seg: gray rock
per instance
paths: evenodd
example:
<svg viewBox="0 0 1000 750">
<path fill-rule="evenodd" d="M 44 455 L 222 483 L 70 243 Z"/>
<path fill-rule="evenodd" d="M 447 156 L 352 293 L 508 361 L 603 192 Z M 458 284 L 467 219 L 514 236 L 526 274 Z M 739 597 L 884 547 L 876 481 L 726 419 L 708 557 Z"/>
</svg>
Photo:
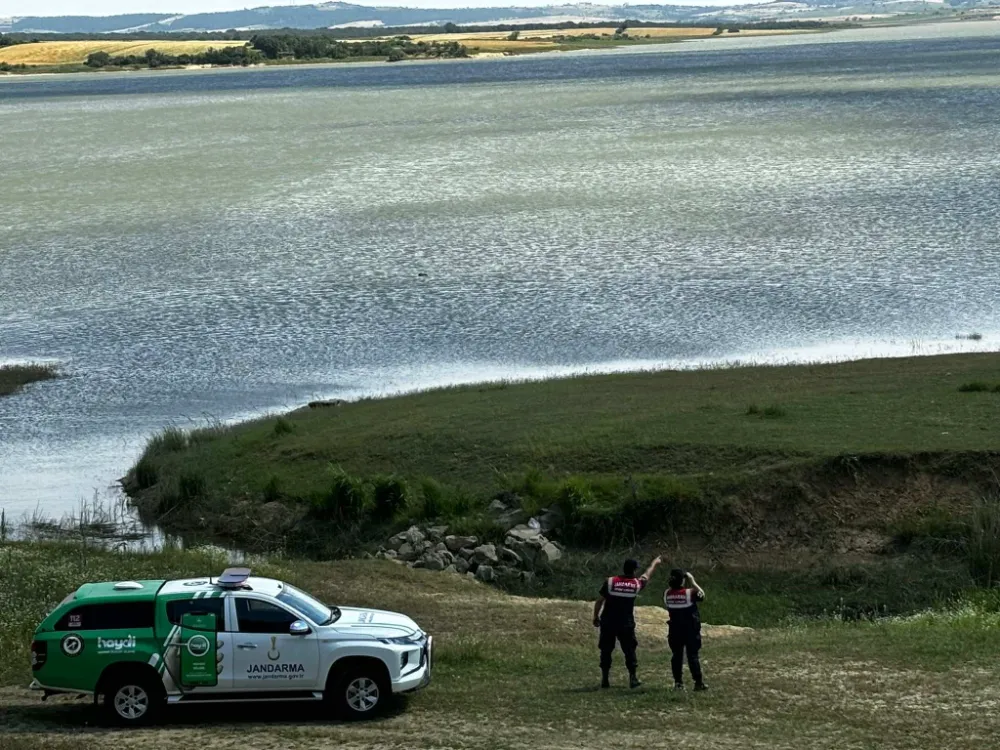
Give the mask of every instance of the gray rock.
<svg viewBox="0 0 1000 750">
<path fill-rule="evenodd" d="M 434 552 L 444 552 L 449 551 L 447 547 L 442 541 L 434 546 Z"/>
<path fill-rule="evenodd" d="M 417 526 L 411 526 L 405 533 L 406 541 L 410 543 L 413 547 L 417 547 L 417 545 L 424 542 L 426 537 Z"/>
<path fill-rule="evenodd" d="M 459 572 L 454 564 L 452 564 L 445 568 L 444 572 L 448 573 L 452 573 L 454 574 Z"/>
<path fill-rule="evenodd" d="M 421 561 L 424 567 L 432 571 L 440 571 L 445 569 L 446 565 L 445 562 L 436 554 L 430 553 L 422 557 Z"/>
<path fill-rule="evenodd" d="M 502 547 L 499 551 L 499 559 L 509 565 L 516 567 L 520 567 L 523 563 L 521 556 L 513 550 L 507 547 Z"/>
<path fill-rule="evenodd" d="M 461 536 L 449 535 L 444 538 L 444 543 L 450 552 L 457 553 L 464 548 L 475 548 L 478 544 L 478 539 L 474 536 Z"/>
<path fill-rule="evenodd" d="M 498 499 L 495 499 L 489 504 L 488 509 L 489 512 L 497 515 L 502 514 L 508 511 L 508 507 L 505 503 Z"/>
<path fill-rule="evenodd" d="M 546 563 L 550 564 L 560 559 L 562 555 L 561 551 L 551 542 L 547 542 L 543 548 L 542 546 L 540 558 Z"/>
<path fill-rule="evenodd" d="M 454 562 L 454 566 L 458 572 L 463 574 L 469 571 L 470 566 L 468 561 L 462 557 L 458 557 Z"/>
<path fill-rule="evenodd" d="M 416 569 L 421 569 L 426 567 L 425 561 L 421 559 L 422 560 L 417 560 L 413 562 L 408 563 L 409 567 Z"/>
<path fill-rule="evenodd" d="M 392 549 L 388 549 L 380 553 L 384 559 L 396 559 L 398 556 L 398 552 Z"/>
<path fill-rule="evenodd" d="M 545 540 L 540 529 L 535 529 L 524 524 L 520 524 L 512 528 L 507 532 L 507 536 L 526 542 L 532 542 L 542 546 Z"/>
<path fill-rule="evenodd" d="M 473 554 L 473 558 L 477 563 L 491 565 L 499 562 L 496 547 L 492 544 L 485 544 L 476 548 Z"/>
<path fill-rule="evenodd" d="M 438 543 L 443 541 L 448 530 L 448 526 L 436 526 L 434 527 L 429 527 L 426 531 L 428 537 L 433 543 Z"/>
<path fill-rule="evenodd" d="M 442 551 L 436 551 L 435 554 L 443 560 L 444 560 L 446 564 L 451 564 L 455 562 L 456 556 L 450 552 L 446 550 Z"/>
<path fill-rule="evenodd" d="M 535 573 L 531 571 L 521 571 L 520 575 L 522 580 L 526 583 L 530 583 L 534 582 L 535 578 Z"/>
<path fill-rule="evenodd" d="M 470 572 L 467 572 L 466 575 L 469 578 L 475 580 L 476 577 L 474 573 Z"/>
<path fill-rule="evenodd" d="M 470 548 L 464 548 L 459 551 L 458 555 L 462 558 L 468 560 L 472 559 L 474 555 L 474 549 Z"/>
<path fill-rule="evenodd" d="M 392 549 L 397 550 L 405 543 L 407 542 L 407 532 L 400 532 L 389 539 L 388 544 Z"/>
<path fill-rule="evenodd" d="M 404 543 L 399 549 L 397 554 L 399 558 L 405 561 L 411 561 L 416 560 L 419 556 L 419 554 L 415 548 L 408 543 Z"/>
<path fill-rule="evenodd" d="M 486 565 L 481 565 L 476 569 L 475 578 L 483 582 L 491 582 L 495 580 L 495 573 L 493 567 Z"/>
</svg>

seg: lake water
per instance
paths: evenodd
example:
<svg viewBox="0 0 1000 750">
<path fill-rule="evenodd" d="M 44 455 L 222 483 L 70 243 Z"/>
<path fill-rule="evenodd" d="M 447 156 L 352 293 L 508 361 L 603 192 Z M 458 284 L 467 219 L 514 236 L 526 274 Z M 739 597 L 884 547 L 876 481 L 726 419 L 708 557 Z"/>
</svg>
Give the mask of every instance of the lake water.
<svg viewBox="0 0 1000 750">
<path fill-rule="evenodd" d="M 80 76 L 0 80 L 0 360 L 54 360 L 69 376 L 0 401 L 0 505 L 10 513 L 71 510 L 122 475 L 151 431 L 295 407 L 314 397 L 347 397 L 471 380 L 746 359 L 783 361 L 994 348 L 1000 340 L 1000 22 L 773 38 L 722 39 L 621 52 L 446 63 Z M 983 332 L 980 342 L 956 342 L 956 333 Z"/>
</svg>

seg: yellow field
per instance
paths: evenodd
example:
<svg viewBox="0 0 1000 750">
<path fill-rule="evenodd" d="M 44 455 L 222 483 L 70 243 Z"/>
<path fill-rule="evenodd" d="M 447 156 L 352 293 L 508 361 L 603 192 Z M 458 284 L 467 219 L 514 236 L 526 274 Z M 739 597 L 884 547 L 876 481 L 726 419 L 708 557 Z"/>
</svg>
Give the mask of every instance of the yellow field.
<svg viewBox="0 0 1000 750">
<path fill-rule="evenodd" d="M 87 41 L 43 42 L 10 46 L 0 50 L 0 61 L 15 65 L 19 64 L 36 65 L 82 64 L 90 54 L 103 51 L 113 56 L 142 55 L 149 49 L 154 48 L 162 53 L 174 55 L 187 54 L 196 54 L 206 51 L 210 48 L 218 48 L 230 46 L 242 46 L 246 42 L 234 41 L 165 41 L 154 40 L 141 42 L 109 41 Z"/>
</svg>

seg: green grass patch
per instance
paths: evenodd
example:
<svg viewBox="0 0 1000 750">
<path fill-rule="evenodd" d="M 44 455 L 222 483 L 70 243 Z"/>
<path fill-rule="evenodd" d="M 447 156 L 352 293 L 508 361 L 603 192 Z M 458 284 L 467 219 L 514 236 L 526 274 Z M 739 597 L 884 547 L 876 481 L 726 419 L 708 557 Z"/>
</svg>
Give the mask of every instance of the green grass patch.
<svg viewBox="0 0 1000 750">
<path fill-rule="evenodd" d="M 0 397 L 12 395 L 31 383 L 54 379 L 59 377 L 59 372 L 54 366 L 46 365 L 5 365 L 0 367 Z"/>
<path fill-rule="evenodd" d="M 197 732 L 200 746 L 221 749 L 252 733 L 257 744 L 278 747 L 400 744 L 415 748 L 463 747 L 522 748 L 527 738 L 556 750 L 592 745 L 650 747 L 662 744 L 666 726 L 672 741 L 693 747 L 812 747 L 815 743 L 846 748 L 884 747 L 932 750 L 953 744 L 976 750 L 994 747 L 998 723 L 991 707 L 1000 670 L 1000 596 L 984 590 L 912 616 L 852 621 L 831 617 L 788 620 L 784 625 L 744 631 L 727 629 L 728 611 L 767 611 L 775 607 L 774 591 L 761 592 L 760 581 L 748 580 L 746 590 L 727 586 L 708 573 L 698 576 L 710 595 L 703 608 L 705 627 L 702 661 L 711 690 L 704 694 L 672 692 L 662 610 L 639 606 L 640 675 L 645 686 L 629 691 L 620 652 L 615 654 L 611 691 L 598 690 L 596 634 L 589 621 L 590 602 L 541 599 L 525 603 L 460 576 L 409 570 L 388 562 L 251 561 L 254 572 L 279 577 L 338 605 L 374 607 L 405 612 L 436 637 L 434 682 L 378 721 L 357 725 L 335 723 L 317 706 L 246 707 L 173 710 L 164 725 L 130 737 L 95 724 L 89 700 L 40 701 L 22 688 L 31 678 L 27 655 L 34 626 L 64 595 L 85 581 L 204 575 L 218 572 L 228 563 L 224 555 L 208 551 L 170 551 L 149 555 L 100 552 L 72 545 L 0 545 L 0 644 L 6 657 L 0 665 L 0 711 L 4 716 L 0 739 L 10 747 L 94 747 L 111 743 L 157 748 L 175 747 L 178 737 Z M 660 590 L 664 576 L 659 572 L 650 587 Z M 608 716 L 629 719 L 609 724 Z"/>
</svg>

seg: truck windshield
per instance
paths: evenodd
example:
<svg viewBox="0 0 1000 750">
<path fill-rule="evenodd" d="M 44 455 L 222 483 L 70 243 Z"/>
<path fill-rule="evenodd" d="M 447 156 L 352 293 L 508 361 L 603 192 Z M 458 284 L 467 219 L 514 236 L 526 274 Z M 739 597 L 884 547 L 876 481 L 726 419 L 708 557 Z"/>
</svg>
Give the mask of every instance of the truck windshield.
<svg viewBox="0 0 1000 750">
<path fill-rule="evenodd" d="M 317 625 L 328 625 L 335 621 L 340 616 L 339 609 L 333 611 L 312 597 L 290 585 L 284 584 L 281 591 L 277 595 L 277 599 L 289 605 L 306 616 Z"/>
</svg>

